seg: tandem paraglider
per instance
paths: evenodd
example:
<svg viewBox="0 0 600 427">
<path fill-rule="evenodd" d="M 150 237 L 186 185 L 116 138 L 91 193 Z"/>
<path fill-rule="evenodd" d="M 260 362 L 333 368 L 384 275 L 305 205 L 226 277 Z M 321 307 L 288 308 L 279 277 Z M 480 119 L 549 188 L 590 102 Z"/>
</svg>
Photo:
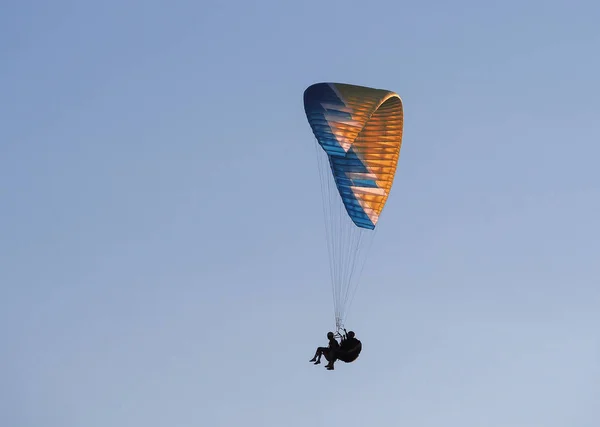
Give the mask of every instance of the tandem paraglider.
<svg viewBox="0 0 600 427">
<path fill-rule="evenodd" d="M 325 221 L 325 228 L 330 267 L 336 332 L 326 334 L 330 345 L 318 348 L 311 362 L 319 364 L 322 355 L 328 360 L 327 369 L 332 370 L 336 359 L 349 363 L 357 359 L 362 349 L 362 344 L 351 330 L 347 334 L 343 324 L 357 289 L 360 275 L 368 254 L 381 214 L 386 203 L 394 180 L 402 144 L 403 128 L 403 104 L 399 95 L 391 91 L 340 83 L 315 83 L 304 91 L 304 107 L 306 116 L 316 140 L 316 151 L 320 175 Z"/>
<path fill-rule="evenodd" d="M 328 332 L 327 337 L 329 341 L 328 347 L 318 347 L 313 358 L 309 361 L 317 365 L 321 363 L 321 357 L 324 356 L 329 363 L 325 367 L 329 370 L 333 370 L 335 361 L 340 360 L 346 363 L 351 363 L 357 359 L 362 349 L 362 343 L 355 337 L 355 333 L 353 331 L 347 332 L 343 328 L 344 334 L 341 334 L 341 343 L 338 343 L 333 332 Z"/>
</svg>

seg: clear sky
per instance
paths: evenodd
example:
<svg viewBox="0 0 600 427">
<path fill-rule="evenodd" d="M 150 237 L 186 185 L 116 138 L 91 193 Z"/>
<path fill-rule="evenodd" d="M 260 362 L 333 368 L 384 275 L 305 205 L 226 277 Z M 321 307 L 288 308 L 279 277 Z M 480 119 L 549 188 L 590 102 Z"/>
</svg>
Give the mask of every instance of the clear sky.
<svg viewBox="0 0 600 427">
<path fill-rule="evenodd" d="M 327 426 L 494 427 L 597 427 L 600 423 L 600 25 L 600 2 L 590 1 L 285 1 L 38 1 L 0 2 L 0 425 L 8 427 Z M 339 364 L 333 373 L 307 362 L 334 322 L 313 136 L 304 114 L 302 96 L 305 87 L 320 81 L 346 82 L 397 91 L 405 103 L 405 132 L 398 172 L 347 323 L 364 343 L 363 354 L 355 364 Z"/>
</svg>

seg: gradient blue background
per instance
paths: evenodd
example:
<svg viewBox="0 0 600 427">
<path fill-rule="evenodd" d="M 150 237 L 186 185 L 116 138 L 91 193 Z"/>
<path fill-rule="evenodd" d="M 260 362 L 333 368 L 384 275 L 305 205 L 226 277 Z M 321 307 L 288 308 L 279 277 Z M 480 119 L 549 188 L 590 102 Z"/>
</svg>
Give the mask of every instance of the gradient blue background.
<svg viewBox="0 0 600 427">
<path fill-rule="evenodd" d="M 377 1 L 218 2 L 202 1 L 73 1 L 0 2 L 0 337 L 0 425 L 8 427 L 224 426 L 597 427 L 600 423 L 600 82 L 600 4 L 596 1 L 415 2 Z M 405 133 L 399 168 L 348 323 L 366 345 L 359 362 L 328 372 L 307 362 L 334 323 L 314 141 L 303 111 L 302 92 L 317 81 L 340 81 L 398 91 L 405 103 Z"/>
</svg>

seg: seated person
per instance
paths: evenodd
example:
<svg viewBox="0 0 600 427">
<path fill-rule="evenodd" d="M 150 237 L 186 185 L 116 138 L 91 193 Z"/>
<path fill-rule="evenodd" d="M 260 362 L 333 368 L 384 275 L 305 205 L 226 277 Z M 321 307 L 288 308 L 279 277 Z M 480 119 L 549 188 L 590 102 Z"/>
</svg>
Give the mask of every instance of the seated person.
<svg viewBox="0 0 600 427">
<path fill-rule="evenodd" d="M 340 348 L 339 344 L 335 338 L 333 332 L 328 332 L 327 337 L 329 341 L 328 347 L 318 347 L 313 358 L 309 361 L 314 363 L 315 365 L 320 364 L 321 355 L 323 356 L 330 362 L 326 366 L 327 370 L 332 370 L 336 355 Z"/>
</svg>

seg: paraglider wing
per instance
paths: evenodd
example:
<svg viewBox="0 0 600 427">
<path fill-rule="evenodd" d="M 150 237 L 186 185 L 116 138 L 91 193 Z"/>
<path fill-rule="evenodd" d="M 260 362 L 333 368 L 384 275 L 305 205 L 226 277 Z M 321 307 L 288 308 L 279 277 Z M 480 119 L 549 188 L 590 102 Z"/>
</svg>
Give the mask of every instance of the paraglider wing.
<svg viewBox="0 0 600 427">
<path fill-rule="evenodd" d="M 374 229 L 387 200 L 393 183 L 401 148 L 403 128 L 403 108 L 401 99 L 395 92 L 339 83 L 318 83 L 306 88 L 304 95 L 304 105 L 307 118 L 314 134 L 319 144 L 327 154 L 335 183 L 348 214 L 356 226 L 368 229 Z"/>
</svg>

